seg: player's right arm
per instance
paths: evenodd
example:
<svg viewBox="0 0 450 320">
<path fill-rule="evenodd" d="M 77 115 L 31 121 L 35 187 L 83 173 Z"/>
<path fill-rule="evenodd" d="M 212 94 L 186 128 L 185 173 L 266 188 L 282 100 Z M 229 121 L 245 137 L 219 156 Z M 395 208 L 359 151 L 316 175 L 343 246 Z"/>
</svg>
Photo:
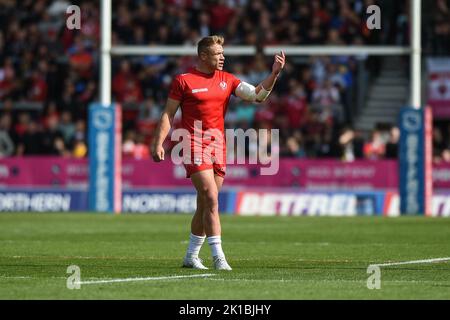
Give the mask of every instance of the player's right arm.
<svg viewBox="0 0 450 320">
<path fill-rule="evenodd" d="M 172 99 L 173 98 L 168 98 L 166 104 L 164 111 L 163 111 L 159 122 L 156 131 L 151 148 L 152 157 L 155 162 L 159 162 L 164 160 L 164 152 L 163 143 L 167 136 L 170 130 L 173 119 L 180 105 L 180 101 Z"/>
</svg>

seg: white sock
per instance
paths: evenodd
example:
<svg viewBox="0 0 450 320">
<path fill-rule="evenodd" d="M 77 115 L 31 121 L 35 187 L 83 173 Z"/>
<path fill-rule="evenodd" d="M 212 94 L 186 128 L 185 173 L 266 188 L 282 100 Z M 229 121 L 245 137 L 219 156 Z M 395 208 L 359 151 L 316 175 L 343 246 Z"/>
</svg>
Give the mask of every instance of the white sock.
<svg viewBox="0 0 450 320">
<path fill-rule="evenodd" d="M 207 238 L 208 244 L 210 245 L 211 251 L 213 257 L 217 256 L 221 256 L 223 257 L 225 256 L 221 245 L 221 236 L 212 236 Z"/>
<path fill-rule="evenodd" d="M 206 237 L 207 236 L 198 236 L 191 233 L 189 239 L 190 239 L 188 248 L 186 256 L 194 258 L 198 257 L 198 255 L 202 245 L 203 244 Z"/>
</svg>

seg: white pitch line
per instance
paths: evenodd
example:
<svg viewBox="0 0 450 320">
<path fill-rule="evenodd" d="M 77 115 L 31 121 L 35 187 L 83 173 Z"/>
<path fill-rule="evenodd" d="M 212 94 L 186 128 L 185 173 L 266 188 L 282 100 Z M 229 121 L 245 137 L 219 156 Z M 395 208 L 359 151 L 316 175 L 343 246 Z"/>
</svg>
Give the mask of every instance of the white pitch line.
<svg viewBox="0 0 450 320">
<path fill-rule="evenodd" d="M 80 285 L 89 284 L 114 283 L 123 282 L 143 281 L 160 280 L 167 280 L 174 279 L 187 278 L 206 277 L 215 276 L 215 274 L 199 274 L 197 275 L 192 275 L 176 276 L 154 277 L 134 278 L 114 279 L 102 280 L 82 281 L 78 282 Z"/>
<path fill-rule="evenodd" d="M 439 258 L 431 259 L 419 260 L 400 262 L 387 263 L 377 264 L 373 264 L 371 265 L 381 267 L 388 266 L 402 265 L 411 264 L 415 264 L 432 263 L 437 262 L 450 261 L 450 257 L 447 257 L 443 258 Z"/>
<path fill-rule="evenodd" d="M 343 282 L 354 283 L 366 283 L 366 280 L 337 279 L 251 279 L 235 278 L 231 279 L 215 278 L 211 278 L 207 281 L 216 281 L 239 282 L 279 282 L 283 283 L 288 282 L 290 283 L 295 282 L 312 282 L 339 283 Z M 384 282 L 395 283 L 413 283 L 436 284 L 441 284 L 446 283 L 450 284 L 450 281 L 443 281 L 421 280 L 384 280 Z"/>
</svg>

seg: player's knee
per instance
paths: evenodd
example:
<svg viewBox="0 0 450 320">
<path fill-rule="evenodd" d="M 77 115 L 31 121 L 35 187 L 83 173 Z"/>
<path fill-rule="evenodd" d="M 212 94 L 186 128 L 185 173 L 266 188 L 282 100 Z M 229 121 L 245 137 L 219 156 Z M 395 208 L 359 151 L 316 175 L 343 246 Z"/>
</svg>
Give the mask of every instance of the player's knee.
<svg viewBox="0 0 450 320">
<path fill-rule="evenodd" d="M 203 205 L 208 208 L 215 208 L 218 204 L 218 194 L 217 190 L 207 189 L 205 189 L 203 190 L 202 191 Z"/>
</svg>

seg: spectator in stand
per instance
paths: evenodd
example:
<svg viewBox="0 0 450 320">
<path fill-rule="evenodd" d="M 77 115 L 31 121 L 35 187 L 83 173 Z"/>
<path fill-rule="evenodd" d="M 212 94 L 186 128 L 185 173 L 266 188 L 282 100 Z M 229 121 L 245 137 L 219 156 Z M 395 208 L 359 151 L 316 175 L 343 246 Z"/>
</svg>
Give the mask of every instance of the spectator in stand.
<svg viewBox="0 0 450 320">
<path fill-rule="evenodd" d="M 219 34 L 224 32 L 226 27 L 230 21 L 234 13 L 234 10 L 228 6 L 225 0 L 215 0 L 212 4 L 209 9 L 210 22 L 211 32 L 214 34 Z"/>
<path fill-rule="evenodd" d="M 260 83 L 268 76 L 270 72 L 268 70 L 267 65 L 266 67 L 265 57 L 260 54 L 257 54 L 254 59 L 253 64 L 249 72 L 248 78 L 251 84 L 252 83 Z"/>
<path fill-rule="evenodd" d="M 385 142 L 384 142 L 380 131 L 376 129 L 372 131 L 370 141 L 366 142 L 364 145 L 364 155 L 366 159 L 373 160 L 377 160 L 382 159 L 385 155 Z"/>
<path fill-rule="evenodd" d="M 445 0 L 437 0 L 432 4 L 430 18 L 432 20 L 431 29 L 432 35 L 429 40 L 430 46 L 434 52 L 438 55 L 447 55 L 450 51 L 450 3 Z"/>
<path fill-rule="evenodd" d="M 74 132 L 72 141 L 68 145 L 73 146 L 73 150 L 72 153 L 75 158 L 83 158 L 87 156 L 88 149 L 86 143 L 86 126 L 85 121 L 81 119 L 76 121 L 75 126 L 75 132 Z"/>
<path fill-rule="evenodd" d="M 134 146 L 132 154 L 133 158 L 139 160 L 143 160 L 150 159 L 150 152 L 149 147 L 145 140 L 145 137 L 141 134 L 139 134 L 136 139 L 136 143 Z"/>
<path fill-rule="evenodd" d="M 57 123 L 59 122 L 60 118 L 60 114 L 58 110 L 58 108 L 55 102 L 51 101 L 50 101 L 48 105 L 44 110 L 44 114 L 43 114 L 41 119 L 41 123 L 44 128 L 48 128 L 49 126 L 49 122 L 53 120 Z"/>
<path fill-rule="evenodd" d="M 320 110 L 308 109 L 306 114 L 305 121 L 304 125 L 302 127 L 304 134 L 305 132 L 306 137 L 311 137 L 317 134 L 321 135 L 324 131 L 327 124 L 321 119 L 321 114 Z"/>
<path fill-rule="evenodd" d="M 12 120 L 14 112 L 14 104 L 12 99 L 9 98 L 2 101 L 2 105 L 0 114 L 4 115 L 6 114 L 10 115 Z M 13 126 L 13 121 L 11 124 L 11 131 Z"/>
<path fill-rule="evenodd" d="M 72 154 L 74 158 L 85 158 L 87 155 L 87 146 L 84 140 L 76 140 L 74 144 L 73 150 Z"/>
<path fill-rule="evenodd" d="M 73 114 L 79 114 L 80 105 L 76 99 L 77 95 L 75 85 L 71 79 L 66 79 L 61 95 L 57 101 L 57 105 L 59 106 L 61 110 L 67 110 L 71 112 Z"/>
<path fill-rule="evenodd" d="M 57 136 L 53 142 L 53 149 L 54 155 L 56 155 L 64 157 L 69 157 L 71 154 L 69 150 L 67 149 L 63 139 L 61 136 Z"/>
<path fill-rule="evenodd" d="M 233 122 L 228 119 L 234 114 L 235 116 L 235 122 L 237 123 L 236 128 L 241 128 L 245 130 L 253 126 L 255 118 L 255 114 L 259 107 L 254 103 L 244 101 L 240 100 L 237 104 L 235 108 L 235 112 L 231 111 L 227 116 L 226 120 L 229 124 Z"/>
<path fill-rule="evenodd" d="M 18 84 L 15 78 L 15 72 L 12 59 L 10 58 L 6 58 L 3 65 L 0 69 L 0 100 L 3 101 L 4 99 L 11 98 L 15 96 L 15 92 Z"/>
<path fill-rule="evenodd" d="M 143 97 L 140 85 L 138 79 L 131 69 L 130 62 L 127 60 L 123 60 L 120 66 L 120 70 L 114 77 L 112 83 L 112 89 L 113 93 L 116 98 L 117 102 L 124 103 L 142 102 Z"/>
<path fill-rule="evenodd" d="M 444 149 L 441 154 L 441 158 L 443 163 L 448 163 L 446 164 L 450 163 L 450 149 Z"/>
<path fill-rule="evenodd" d="M 0 158 L 12 156 L 14 151 L 14 143 L 10 135 L 11 126 L 12 120 L 10 115 L 9 114 L 5 114 L 0 117 Z"/>
<path fill-rule="evenodd" d="M 341 159 L 346 162 L 352 162 L 355 160 L 363 157 L 364 142 L 360 135 L 351 128 L 347 127 L 343 131 L 339 138 L 339 144 L 341 148 Z"/>
<path fill-rule="evenodd" d="M 301 133 L 302 132 L 297 131 L 293 136 L 291 136 L 287 139 L 286 146 L 282 151 L 281 155 L 282 157 L 291 158 L 305 158 L 306 154 L 303 143 L 303 137 Z"/>
<path fill-rule="evenodd" d="M 29 124 L 31 120 L 30 118 L 30 114 L 29 114 L 25 112 L 21 112 L 18 116 L 18 121 L 15 125 L 13 131 L 14 129 L 14 135 L 19 139 L 21 139 L 29 129 Z"/>
<path fill-rule="evenodd" d="M 442 132 L 439 127 L 434 127 L 433 130 L 432 140 L 433 152 L 435 162 L 439 162 L 440 161 L 442 156 L 442 152 L 445 148 L 445 143 Z"/>
<path fill-rule="evenodd" d="M 266 101 L 264 102 L 259 104 L 259 105 L 256 109 L 255 116 L 254 114 L 255 120 L 255 127 L 265 129 L 269 129 L 272 125 L 275 118 L 276 111 L 274 105 L 269 103 Z"/>
<path fill-rule="evenodd" d="M 395 126 L 391 128 L 389 135 L 389 139 L 387 143 L 386 144 L 386 150 L 385 157 L 388 159 L 397 159 L 398 157 L 398 150 L 399 146 L 398 146 L 400 135 L 400 131 L 398 127 Z"/>
<path fill-rule="evenodd" d="M 134 131 L 130 130 L 126 132 L 123 143 L 122 148 L 122 152 L 123 158 L 132 158 L 134 154 L 135 145 L 136 145 L 135 141 L 135 137 L 136 135 Z"/>
<path fill-rule="evenodd" d="M 313 95 L 313 104 L 320 110 L 328 114 L 330 113 L 334 116 L 339 119 L 340 116 L 342 116 L 340 105 L 340 95 L 338 89 L 332 84 L 330 80 L 326 79 L 324 84 L 320 85 L 314 90 Z"/>
<path fill-rule="evenodd" d="M 325 129 L 325 133 L 321 136 L 319 136 L 320 138 L 317 145 L 317 151 L 316 156 L 319 158 L 333 158 L 337 157 L 336 144 L 336 139 L 333 135 L 334 131 L 332 127 L 327 126 Z"/>
<path fill-rule="evenodd" d="M 329 58 L 325 57 L 311 57 L 310 60 L 310 65 L 312 76 L 317 85 L 322 85 L 325 80 L 327 75 L 326 73 L 327 71 L 326 66 L 329 62 Z"/>
<path fill-rule="evenodd" d="M 150 97 L 146 99 L 142 105 L 141 103 L 141 107 L 139 111 L 139 119 L 143 121 L 147 121 L 152 122 L 158 121 L 161 113 L 161 109 L 162 107 L 155 102 L 154 98 Z"/>
<path fill-rule="evenodd" d="M 75 74 L 82 79 L 89 79 L 93 77 L 93 65 L 94 61 L 92 55 L 87 48 L 87 44 L 83 43 L 83 39 L 81 36 L 77 36 L 72 47 L 68 51 L 70 67 Z"/>
<path fill-rule="evenodd" d="M 305 91 L 304 86 L 295 79 L 291 79 L 289 83 L 289 92 L 282 100 L 282 105 L 284 106 L 281 111 L 286 113 L 289 120 L 289 128 L 292 129 L 300 128 L 305 120 L 305 117 L 307 109 L 307 96 Z"/>
<path fill-rule="evenodd" d="M 95 82 L 93 81 L 88 81 L 84 91 L 80 94 L 78 99 L 80 103 L 80 104 L 87 105 L 90 103 L 95 101 L 96 100 L 97 92 L 97 86 Z"/>
<path fill-rule="evenodd" d="M 30 87 L 28 91 L 27 97 L 29 101 L 36 102 L 45 102 L 47 98 L 48 87 L 44 77 L 43 74 L 38 71 L 33 71 L 31 76 L 30 79 Z"/>
<path fill-rule="evenodd" d="M 211 34 L 212 34 L 210 26 L 211 24 L 211 18 L 209 13 L 204 11 L 199 14 L 198 22 L 199 26 L 198 25 L 199 37 L 202 38 L 208 36 Z"/>
<path fill-rule="evenodd" d="M 37 155 L 42 154 L 43 149 L 41 145 L 42 137 L 37 122 L 30 120 L 26 124 L 26 130 L 23 135 L 19 139 L 19 143 L 16 152 L 16 156 L 22 156 Z"/>
<path fill-rule="evenodd" d="M 49 117 L 47 121 L 47 125 L 44 129 L 41 134 L 41 146 L 42 154 L 47 155 L 63 155 L 65 152 L 65 147 L 63 138 L 62 133 L 58 130 L 59 120 L 57 117 Z"/>
<path fill-rule="evenodd" d="M 75 131 L 76 131 L 74 122 L 72 120 L 72 114 L 68 111 L 67 110 L 62 112 L 61 117 L 61 121 L 58 126 L 58 131 L 61 132 L 65 145 L 69 148 L 71 147 L 75 136 Z"/>
<path fill-rule="evenodd" d="M 132 79 L 127 79 L 126 84 L 125 82 L 125 87 L 123 88 L 122 97 L 120 101 L 126 104 L 136 104 L 140 102 L 142 102 L 143 98 L 142 91 L 140 86 L 138 82 Z"/>
</svg>

